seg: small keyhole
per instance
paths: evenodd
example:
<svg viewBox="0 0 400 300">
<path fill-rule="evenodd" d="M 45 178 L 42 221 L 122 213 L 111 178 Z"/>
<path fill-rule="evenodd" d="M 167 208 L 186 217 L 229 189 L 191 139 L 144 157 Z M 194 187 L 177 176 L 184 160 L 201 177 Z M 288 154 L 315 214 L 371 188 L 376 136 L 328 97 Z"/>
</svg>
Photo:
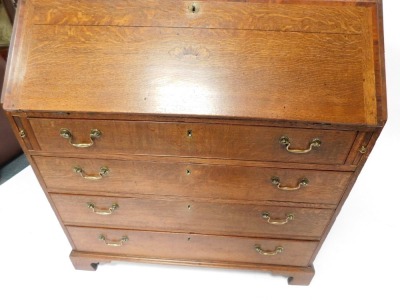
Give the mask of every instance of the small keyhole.
<svg viewBox="0 0 400 300">
<path fill-rule="evenodd" d="M 191 175 L 191 172 L 188 168 L 186 171 L 186 175 Z"/>
<path fill-rule="evenodd" d="M 195 4 L 192 4 L 190 8 L 190 10 L 192 13 L 196 13 L 198 9 L 197 8 Z"/>
<path fill-rule="evenodd" d="M 193 134 L 192 130 L 187 130 L 187 135 L 188 137 L 192 137 L 193 135 Z"/>
<path fill-rule="evenodd" d="M 191 210 L 191 205 L 189 205 L 187 206 L 188 210 Z"/>
</svg>

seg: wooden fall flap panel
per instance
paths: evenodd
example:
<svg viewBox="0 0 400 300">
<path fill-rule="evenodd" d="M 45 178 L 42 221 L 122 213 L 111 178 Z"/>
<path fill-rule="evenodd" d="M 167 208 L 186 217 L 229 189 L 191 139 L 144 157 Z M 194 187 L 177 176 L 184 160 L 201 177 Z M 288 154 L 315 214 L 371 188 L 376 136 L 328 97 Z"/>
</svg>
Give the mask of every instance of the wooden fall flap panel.
<svg viewBox="0 0 400 300">
<path fill-rule="evenodd" d="M 93 1 L 78 6 L 59 0 L 57 5 L 52 1 L 27 1 L 19 40 L 18 59 L 10 65 L 9 83 L 4 95 L 4 106 L 10 110 L 72 111 L 184 115 L 270 119 L 374 125 L 378 123 L 373 50 L 369 9 L 364 7 L 340 6 L 332 8 L 332 4 L 310 5 L 199 1 L 195 4 L 198 10 L 194 14 L 188 1 L 119 1 L 115 4 L 108 4 L 103 1 Z M 303 11 L 314 16 L 304 23 L 293 25 Z M 113 7 L 117 13 L 111 18 L 98 18 L 99 13 L 114 12 Z M 274 22 L 264 22 L 271 15 Z M 167 7 L 171 7 L 170 14 L 165 13 Z M 213 14 L 218 21 L 213 24 Z"/>
</svg>

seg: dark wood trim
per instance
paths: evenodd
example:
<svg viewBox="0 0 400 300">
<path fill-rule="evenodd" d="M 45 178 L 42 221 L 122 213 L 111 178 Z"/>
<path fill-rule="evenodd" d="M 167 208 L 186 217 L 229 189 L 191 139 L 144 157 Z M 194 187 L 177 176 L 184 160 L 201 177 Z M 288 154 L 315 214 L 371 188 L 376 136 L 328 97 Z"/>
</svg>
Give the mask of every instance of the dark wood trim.
<svg viewBox="0 0 400 300">
<path fill-rule="evenodd" d="M 377 4 L 374 6 L 373 13 L 373 22 L 372 22 L 374 37 L 374 50 L 375 70 L 376 82 L 377 100 L 378 120 L 378 124 L 383 125 L 386 123 L 388 117 L 387 106 L 386 76 L 385 67 L 384 33 L 383 22 L 383 9 L 381 0 L 377 0 Z"/>
</svg>

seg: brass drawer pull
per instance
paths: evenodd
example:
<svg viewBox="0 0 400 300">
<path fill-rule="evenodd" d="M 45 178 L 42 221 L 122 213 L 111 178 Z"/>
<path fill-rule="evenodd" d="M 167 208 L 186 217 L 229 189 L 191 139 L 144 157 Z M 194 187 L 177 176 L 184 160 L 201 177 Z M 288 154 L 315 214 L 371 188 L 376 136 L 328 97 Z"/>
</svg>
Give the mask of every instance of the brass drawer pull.
<svg viewBox="0 0 400 300">
<path fill-rule="evenodd" d="M 76 173 L 80 174 L 84 179 L 91 180 L 99 180 L 108 175 L 110 171 L 108 168 L 109 167 L 101 167 L 98 175 L 89 175 L 80 167 L 74 167 L 73 171 Z"/>
<path fill-rule="evenodd" d="M 111 241 L 107 240 L 107 238 L 102 234 L 100 235 L 99 236 L 99 240 L 105 241 L 103 242 L 108 246 L 115 247 L 119 247 L 123 246 L 123 244 L 129 240 L 127 236 L 123 236 L 120 241 Z"/>
<path fill-rule="evenodd" d="M 267 220 L 267 223 L 274 225 L 282 225 L 286 224 L 290 221 L 294 220 L 294 215 L 295 214 L 291 213 L 286 214 L 286 218 L 284 219 L 271 219 L 270 214 L 269 212 L 264 212 L 263 214 L 262 212 L 262 217 Z"/>
<path fill-rule="evenodd" d="M 100 215 L 111 215 L 115 210 L 119 208 L 119 205 L 115 203 L 111 205 L 112 206 L 107 209 L 104 209 L 96 208 L 95 204 L 90 202 L 88 202 L 87 205 L 88 208 L 92 210 L 93 213 Z"/>
<path fill-rule="evenodd" d="M 279 254 L 283 252 L 283 247 L 279 246 L 276 247 L 275 250 L 271 251 L 263 250 L 260 245 L 254 245 L 255 249 L 259 254 L 267 256 L 274 256 Z"/>
<path fill-rule="evenodd" d="M 60 136 L 64 138 L 69 140 L 69 144 L 77 148 L 86 148 L 90 147 L 94 145 L 94 139 L 100 138 L 102 134 L 100 130 L 96 129 L 92 129 L 90 133 L 90 143 L 73 143 L 73 136 L 70 130 L 65 128 L 62 128 L 60 131 Z"/>
<path fill-rule="evenodd" d="M 304 150 L 298 149 L 290 149 L 290 145 L 291 145 L 290 139 L 286 136 L 282 136 L 279 140 L 280 144 L 286 146 L 286 150 L 291 153 L 300 154 L 304 154 L 308 153 L 314 149 L 312 148 L 318 148 L 320 147 L 322 143 L 320 139 L 316 138 L 313 139 L 310 143 L 309 148 Z"/>
<path fill-rule="evenodd" d="M 287 191 L 291 191 L 298 190 L 302 187 L 304 187 L 308 185 L 309 184 L 309 180 L 307 178 L 303 178 L 299 180 L 298 185 L 295 187 L 290 187 L 282 186 L 280 181 L 279 177 L 272 177 L 271 180 L 272 184 L 277 186 L 278 189 Z"/>
</svg>

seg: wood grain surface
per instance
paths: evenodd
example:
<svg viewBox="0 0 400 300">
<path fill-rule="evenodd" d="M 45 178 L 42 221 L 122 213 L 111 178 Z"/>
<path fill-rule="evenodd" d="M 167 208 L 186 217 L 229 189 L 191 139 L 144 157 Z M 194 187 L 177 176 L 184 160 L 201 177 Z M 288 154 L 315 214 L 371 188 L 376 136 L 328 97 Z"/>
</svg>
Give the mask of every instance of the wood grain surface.
<svg viewBox="0 0 400 300">
<path fill-rule="evenodd" d="M 318 242 L 270 239 L 243 238 L 235 237 L 189 234 L 167 233 L 158 232 L 123 230 L 116 230 L 100 228 L 89 228 L 68 226 L 67 229 L 73 240 L 76 246 L 76 250 L 80 251 L 128 255 L 146 257 L 153 257 L 169 259 L 186 259 L 200 261 L 226 261 L 247 262 L 265 264 L 303 266 L 308 266 L 310 257 L 313 251 L 317 247 Z M 255 251 L 255 245 L 261 246 L 263 250 L 272 251 L 277 247 L 283 247 L 283 252 L 274 256 L 264 256 Z M 107 246 L 104 241 L 98 239 L 101 234 L 105 236 L 110 242 L 118 241 L 125 235 L 129 240 L 120 247 Z"/>
<path fill-rule="evenodd" d="M 24 81 L 19 95 L 25 109 L 55 111 L 122 112 L 157 114 L 221 116 L 321 121 L 343 123 L 365 123 L 363 80 L 362 49 L 359 35 L 346 35 L 314 34 L 255 31 L 211 30 L 172 28 L 52 26 L 35 26 L 32 30 L 32 42 L 26 66 Z M 42 82 L 46 82 L 47 90 L 42 88 Z"/>
<path fill-rule="evenodd" d="M 130 122 L 107 120 L 80 120 L 31 118 L 29 120 L 40 148 L 34 150 L 53 152 L 81 154 L 118 153 L 129 155 L 146 155 L 215 158 L 247 160 L 331 164 L 344 164 L 356 136 L 355 131 L 314 130 L 286 128 L 195 123 L 185 122 Z M 99 129 L 102 134 L 100 138 L 94 140 L 94 145 L 89 148 L 76 148 L 69 144 L 69 140 L 61 137 L 59 131 L 66 127 L 73 135 L 72 143 L 90 143 L 90 133 L 92 129 Z M 306 154 L 299 154 L 289 153 L 284 145 L 279 143 L 281 136 L 287 136 L 291 143 L 290 149 L 308 149 L 311 142 L 317 138 L 321 141 L 321 146 Z"/>
<path fill-rule="evenodd" d="M 132 26 L 209 28 L 221 28 L 257 30 L 319 32 L 356 34 L 362 32 L 361 20 L 365 12 L 362 8 L 352 5 L 344 7 L 337 6 L 311 5 L 305 1 L 298 3 L 275 4 L 264 1 L 185 1 L 175 0 L 109 1 L 93 0 L 85 2 L 76 2 L 65 0 L 34 1 L 35 7 L 34 24 L 65 25 Z"/>
<path fill-rule="evenodd" d="M 127 195 L 138 194 L 173 195 L 204 198 L 254 200 L 271 200 L 295 202 L 336 204 L 340 199 L 352 173 L 346 172 L 282 169 L 248 167 L 242 167 L 222 165 L 212 165 L 183 163 L 164 163 L 160 161 L 128 161 L 89 159 L 46 157 L 35 156 L 34 159 L 38 166 L 49 191 L 79 194 L 80 193 L 123 194 Z M 109 167 L 110 173 L 102 179 L 96 181 L 84 179 L 72 170 L 77 166 L 81 167 L 88 175 L 98 175 L 101 167 Z M 286 191 L 280 190 L 270 182 L 273 176 L 279 177 L 283 186 L 296 187 L 302 178 L 307 178 L 310 184 L 295 191 Z"/>
<path fill-rule="evenodd" d="M 324 231 L 333 213 L 333 210 L 292 207 L 279 206 L 267 205 L 256 205 L 225 203 L 220 201 L 205 202 L 197 199 L 177 200 L 168 201 L 157 198 L 149 199 L 143 197 L 133 198 L 121 198 L 98 196 L 91 196 L 52 194 L 51 197 L 65 225 L 135 229 L 140 230 L 163 231 L 222 235 L 262 237 L 272 237 L 317 240 Z M 270 224 L 262 215 L 266 212 L 270 213 L 271 221 L 285 221 L 288 214 L 292 214 L 295 218 L 282 225 Z M 96 211 L 106 211 L 114 204 L 120 206 L 109 215 L 98 215 L 88 207 L 88 203 L 94 204 Z"/>
<path fill-rule="evenodd" d="M 363 63 L 372 58 L 364 56 L 362 35 L 217 29 L 207 30 L 192 28 L 127 27 L 107 26 L 61 26 L 35 25 L 31 30 L 29 52 L 26 61 L 20 62 L 24 79 L 12 104 L 5 97 L 5 104 L 8 109 L 29 109 L 47 111 L 119 112 L 244 117 L 253 118 L 318 121 L 355 124 L 375 122 L 366 115 L 364 99 Z M 373 99 L 368 98 L 368 107 L 376 104 Z M 44 81 L 48 89 L 43 90 L 42 85 Z"/>
</svg>

